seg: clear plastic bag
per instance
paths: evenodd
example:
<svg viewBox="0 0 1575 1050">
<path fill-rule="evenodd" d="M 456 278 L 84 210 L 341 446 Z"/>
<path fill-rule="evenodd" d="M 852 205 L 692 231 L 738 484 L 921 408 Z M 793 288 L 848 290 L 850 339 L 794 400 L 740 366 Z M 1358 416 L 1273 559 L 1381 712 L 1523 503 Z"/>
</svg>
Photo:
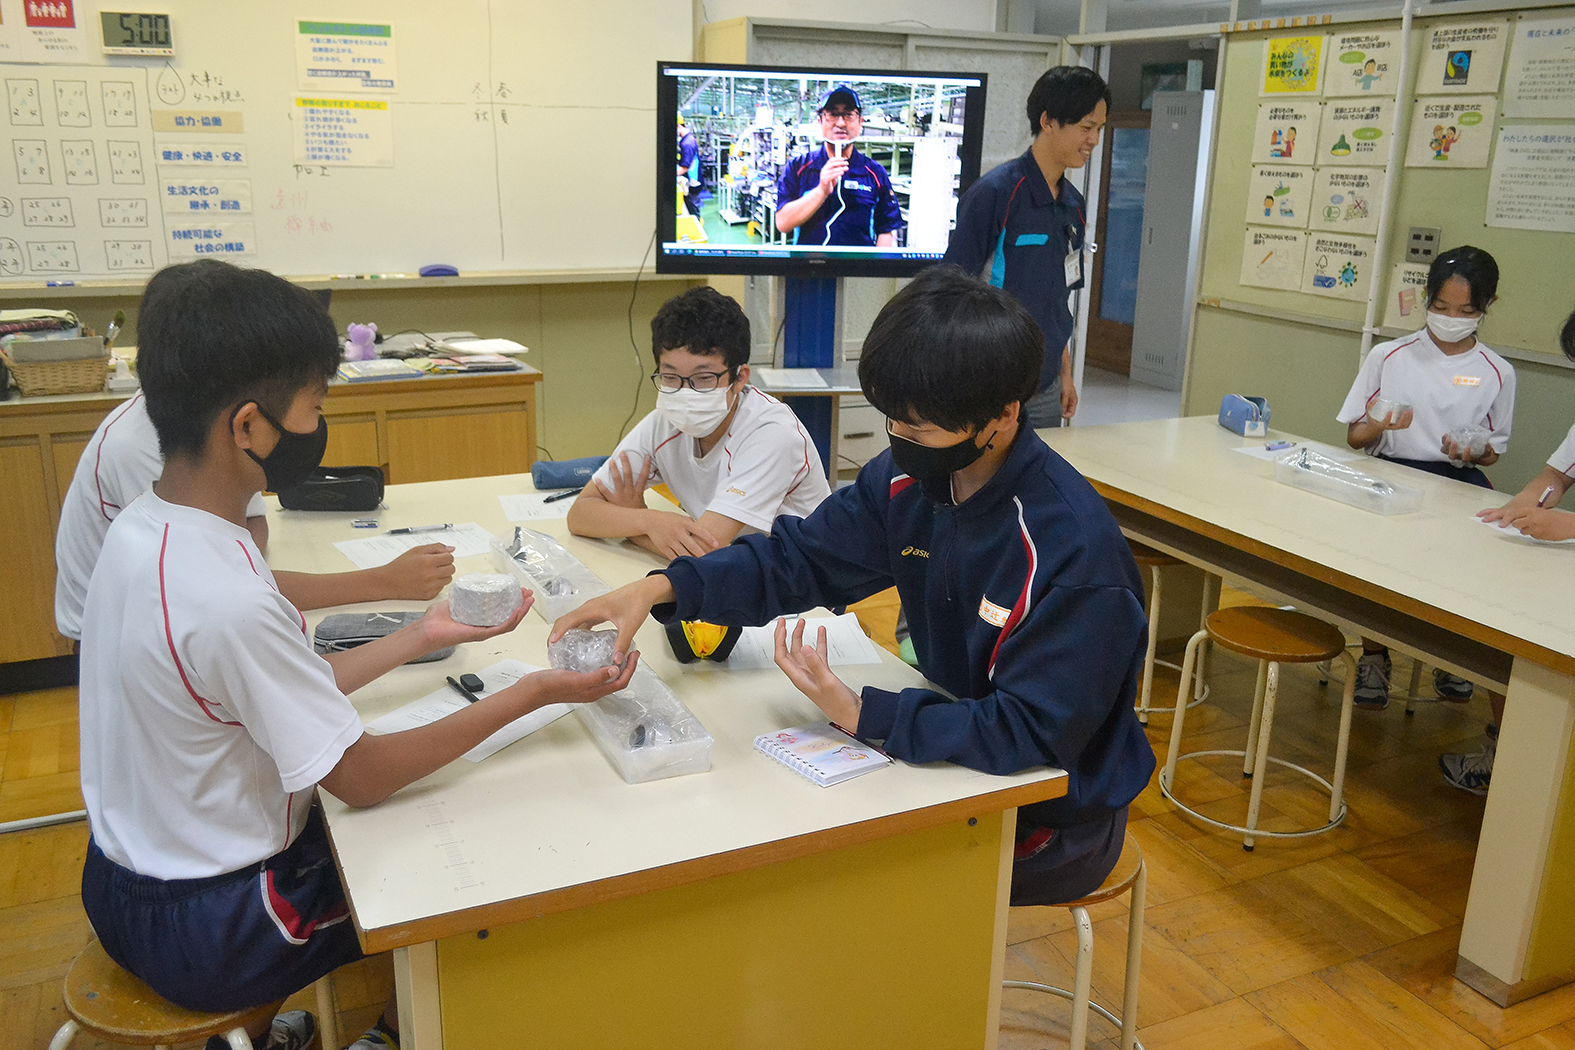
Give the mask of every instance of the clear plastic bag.
<svg viewBox="0 0 1575 1050">
<path fill-rule="evenodd" d="M 609 593 L 612 589 L 551 536 L 517 526 L 511 540 L 494 539 L 491 544 L 495 560 L 501 568 L 514 574 L 535 596 L 534 608 L 549 624 L 592 598 Z"/>
<path fill-rule="evenodd" d="M 1423 492 L 1419 489 L 1393 483 L 1336 461 L 1304 447 L 1277 459 L 1274 470 L 1275 480 L 1368 511 L 1384 515 L 1411 513 L 1422 510 Z"/>
<path fill-rule="evenodd" d="M 1461 450 L 1469 455 L 1470 460 L 1450 458 L 1450 463 L 1457 468 L 1471 464 L 1486 451 L 1490 434 L 1486 427 L 1475 424 L 1463 424 L 1450 430 L 1447 435 Z"/>
<path fill-rule="evenodd" d="M 633 784 L 709 770 L 713 738 L 700 721 L 676 696 L 663 680 L 644 663 L 637 665 L 628 688 L 574 709 L 600 748 L 628 784 Z"/>
</svg>

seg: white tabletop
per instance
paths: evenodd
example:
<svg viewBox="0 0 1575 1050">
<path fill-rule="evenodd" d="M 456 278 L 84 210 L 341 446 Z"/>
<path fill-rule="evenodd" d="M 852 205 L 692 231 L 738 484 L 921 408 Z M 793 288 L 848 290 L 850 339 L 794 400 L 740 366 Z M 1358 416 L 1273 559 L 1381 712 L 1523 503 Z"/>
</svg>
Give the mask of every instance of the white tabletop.
<svg viewBox="0 0 1575 1050">
<path fill-rule="evenodd" d="M 355 915 L 370 950 L 526 917 L 520 910 L 502 916 L 490 905 L 534 896 L 534 912 L 554 911 L 640 890 L 642 874 L 690 863 L 680 882 L 894 832 L 914 827 L 996 810 L 1064 793 L 1064 772 L 1047 769 L 998 778 L 942 762 L 924 767 L 902 763 L 823 790 L 752 749 L 755 736 L 824 717 L 776 669 L 740 672 L 675 662 L 658 625 L 648 621 L 636 640 L 643 658 L 669 683 L 715 737 L 711 772 L 634 785 L 625 784 L 572 713 L 477 765 L 461 759 L 372 809 L 353 811 L 324 793 L 323 803 Z M 368 721 L 443 686 L 444 676 L 479 670 L 507 656 L 545 667 L 548 624 L 534 611 L 514 634 L 463 647 L 443 662 L 402 667 L 351 697 Z M 380 528 L 473 520 L 498 536 L 510 531 L 496 495 L 532 491 L 529 475 L 390 486 Z M 345 571 L 354 567 L 331 543 L 369 534 L 349 526 L 350 515 L 279 511 L 271 500 L 269 565 L 306 571 Z M 559 538 L 608 583 L 627 582 L 660 565 L 654 557 L 624 543 L 570 538 L 563 520 L 524 523 Z M 839 668 L 848 683 L 897 689 L 922 684 L 920 675 L 883 651 L 883 664 Z M 496 571 L 485 558 L 462 559 L 457 571 Z M 825 834 L 863 824 L 864 831 Z"/>
<path fill-rule="evenodd" d="M 1305 441 L 1297 436 L 1271 430 L 1267 438 L 1243 438 L 1219 426 L 1215 418 L 1202 416 L 1149 422 L 1041 430 L 1039 435 L 1109 497 L 1142 510 L 1145 502 L 1165 516 L 1182 515 L 1205 527 L 1331 569 L 1366 585 L 1374 598 L 1397 595 L 1544 650 L 1540 657 L 1575 659 L 1575 589 L 1568 584 L 1575 572 L 1575 545 L 1545 545 L 1496 533 L 1474 517 L 1477 510 L 1505 503 L 1509 496 L 1369 457 L 1352 465 L 1396 483 L 1424 490 L 1423 510 L 1415 514 L 1382 516 L 1274 481 L 1272 463 L 1232 450 L 1244 447 L 1261 448 L 1271 439 Z M 1486 631 L 1479 640 L 1493 642 Z"/>
<path fill-rule="evenodd" d="M 832 368 L 796 368 L 779 370 L 791 373 L 813 373 L 825 382 L 825 386 L 799 386 L 768 382 L 758 368 L 752 370 L 751 385 L 774 396 L 829 395 L 846 395 L 862 393 L 856 366 Z"/>
</svg>

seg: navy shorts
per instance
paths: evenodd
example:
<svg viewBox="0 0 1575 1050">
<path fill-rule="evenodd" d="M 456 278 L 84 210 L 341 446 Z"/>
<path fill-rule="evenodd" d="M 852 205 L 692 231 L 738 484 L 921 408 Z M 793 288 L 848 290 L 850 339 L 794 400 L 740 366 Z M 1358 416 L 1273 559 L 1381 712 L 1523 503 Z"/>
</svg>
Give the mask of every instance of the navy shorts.
<svg viewBox="0 0 1575 1050">
<path fill-rule="evenodd" d="M 1455 466 L 1446 461 L 1427 461 L 1384 456 L 1380 458 L 1429 473 L 1492 490 L 1494 487 L 1482 469 L 1474 465 Z"/>
<path fill-rule="evenodd" d="M 1128 806 L 1105 817 L 1088 822 L 1055 828 L 1038 827 L 1019 820 L 1010 891 L 1010 906 L 1036 906 L 1057 905 L 1082 898 L 1097 889 L 1115 868 L 1123 848 L 1128 817 Z"/>
<path fill-rule="evenodd" d="M 169 881 L 140 875 L 113 862 L 90 839 L 83 873 L 82 899 L 85 910 L 109 957 L 171 1002 L 191 1010 L 218 1012 L 240 1010 L 280 1001 L 343 965 L 362 957 L 318 808 L 314 807 L 302 834 L 286 850 L 256 865 L 210 878 Z"/>
</svg>

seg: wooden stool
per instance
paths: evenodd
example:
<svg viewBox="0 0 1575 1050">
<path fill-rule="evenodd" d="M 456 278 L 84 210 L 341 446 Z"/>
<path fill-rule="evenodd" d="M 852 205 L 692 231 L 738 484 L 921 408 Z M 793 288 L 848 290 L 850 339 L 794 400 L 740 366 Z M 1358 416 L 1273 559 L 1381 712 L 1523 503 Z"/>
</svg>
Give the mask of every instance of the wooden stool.
<svg viewBox="0 0 1575 1050">
<path fill-rule="evenodd" d="M 1003 981 L 1003 988 L 1034 990 L 1070 1000 L 1073 1004 L 1070 1034 L 1070 1050 L 1085 1050 L 1090 1008 L 1121 1029 L 1120 1047 L 1124 1050 L 1143 1050 L 1136 1039 L 1141 947 L 1146 889 L 1146 866 L 1139 846 L 1131 834 L 1126 833 L 1121 854 L 1115 867 L 1099 888 L 1083 898 L 1055 906 L 1068 908 L 1074 917 L 1079 944 L 1073 991 L 1026 981 Z M 1131 890 L 1124 996 L 1120 1019 L 1100 1004 L 1090 1002 L 1094 938 L 1087 907 L 1118 897 Z"/>
<path fill-rule="evenodd" d="M 1154 708 L 1151 704 L 1151 692 L 1154 666 L 1160 665 L 1182 673 L 1182 668 L 1176 664 L 1156 657 L 1157 641 L 1156 627 L 1161 607 L 1161 569 L 1168 566 L 1183 564 L 1180 560 L 1163 552 L 1129 539 L 1130 550 L 1138 565 L 1150 569 L 1151 583 L 1147 614 L 1149 625 L 1147 650 L 1139 695 L 1135 707 L 1141 724 L 1147 725 L 1151 712 L 1171 710 L 1167 707 Z M 1206 650 L 1200 654 L 1196 672 L 1194 698 L 1187 706 L 1195 706 L 1208 698 L 1210 688 L 1206 681 Z M 1206 618 L 1217 595 L 1218 577 L 1205 573 L 1204 580 L 1201 617 Z"/>
<path fill-rule="evenodd" d="M 109 1042 L 128 1045 L 167 1047 L 223 1035 L 234 1050 L 253 1050 L 245 1028 L 273 1016 L 273 1005 L 228 1013 L 210 1013 L 187 1010 L 166 1001 L 145 984 L 112 961 L 96 939 L 76 957 L 64 982 L 64 1003 L 71 1017 L 58 1029 L 50 1044 L 50 1050 L 66 1050 L 80 1030 Z M 334 1015 L 330 979 L 327 975 L 315 984 L 319 1013 L 318 1044 L 327 1050 L 338 1050 L 337 1020 Z"/>
<path fill-rule="evenodd" d="M 1338 628 L 1301 613 L 1273 608 L 1242 607 L 1219 610 L 1208 617 L 1203 628 L 1189 641 L 1184 659 L 1183 686 L 1178 695 L 1167 761 L 1160 777 L 1161 792 L 1185 813 L 1216 827 L 1244 834 L 1244 850 L 1253 850 L 1256 837 L 1295 838 L 1325 833 L 1341 823 L 1348 812 L 1343 800 L 1343 785 L 1354 700 L 1356 665 Z M 1346 672 L 1332 784 L 1304 767 L 1268 755 L 1281 662 L 1312 663 L 1336 659 L 1344 660 Z M 1180 754 L 1185 708 L 1185 685 L 1198 648 L 1205 638 L 1259 661 L 1253 708 L 1245 750 L 1213 750 Z M 1253 778 L 1246 825 L 1232 825 L 1204 816 L 1177 799 L 1172 792 L 1175 768 L 1180 760 L 1214 755 L 1235 755 L 1243 757 L 1243 776 Z M 1257 825 L 1265 771 L 1269 762 L 1297 771 L 1321 785 L 1331 796 L 1329 823 L 1313 829 L 1290 832 L 1259 831 Z"/>
</svg>

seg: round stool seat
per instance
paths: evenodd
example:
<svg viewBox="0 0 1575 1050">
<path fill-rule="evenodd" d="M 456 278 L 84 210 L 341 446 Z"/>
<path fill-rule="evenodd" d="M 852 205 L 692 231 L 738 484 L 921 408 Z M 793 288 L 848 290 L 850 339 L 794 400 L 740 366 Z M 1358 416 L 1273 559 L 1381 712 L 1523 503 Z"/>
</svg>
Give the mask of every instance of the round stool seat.
<svg viewBox="0 0 1575 1050">
<path fill-rule="evenodd" d="M 1118 897 L 1129 891 L 1143 865 L 1143 859 L 1140 847 L 1130 832 L 1126 832 L 1121 855 L 1112 871 L 1095 891 L 1079 899 L 1058 905 L 1058 907 L 1086 907 Z"/>
<path fill-rule="evenodd" d="M 1332 625 L 1302 613 L 1274 608 L 1254 607 L 1231 607 L 1209 614 L 1204 626 L 1212 639 L 1226 648 L 1255 659 L 1286 663 L 1312 663 L 1334 659 L 1344 652 L 1345 640 L 1340 631 Z"/>
<path fill-rule="evenodd" d="M 1134 558 L 1138 565 L 1158 567 L 1181 564 L 1180 560 L 1159 550 L 1152 548 L 1133 540 L 1128 540 L 1129 547 Z"/>
<path fill-rule="evenodd" d="M 168 1002 L 109 958 L 97 939 L 81 952 L 69 970 L 64 987 L 65 1008 L 83 1029 L 110 1042 L 134 1045 L 168 1045 L 198 1041 L 272 1018 L 273 1004 L 231 1013 L 208 1013 L 184 1009 Z"/>
</svg>

